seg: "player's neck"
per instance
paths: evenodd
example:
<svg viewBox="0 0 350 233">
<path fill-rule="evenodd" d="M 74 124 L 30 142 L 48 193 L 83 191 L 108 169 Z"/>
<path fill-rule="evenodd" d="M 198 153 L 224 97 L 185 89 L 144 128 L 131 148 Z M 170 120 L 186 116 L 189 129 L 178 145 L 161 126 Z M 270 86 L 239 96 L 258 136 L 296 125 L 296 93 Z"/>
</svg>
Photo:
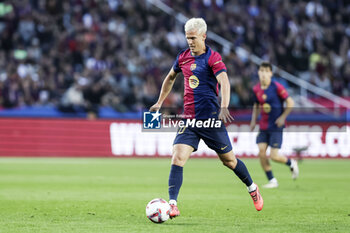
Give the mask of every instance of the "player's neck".
<svg viewBox="0 0 350 233">
<path fill-rule="evenodd" d="M 206 47 L 204 43 L 204 46 L 199 50 L 195 52 L 192 52 L 192 55 L 195 56 L 199 56 L 205 53 L 206 51 Z"/>
<path fill-rule="evenodd" d="M 263 83 L 265 84 L 260 83 L 260 86 L 262 90 L 264 90 L 268 89 L 269 85 L 270 87 L 271 82 L 267 83 Z"/>
</svg>

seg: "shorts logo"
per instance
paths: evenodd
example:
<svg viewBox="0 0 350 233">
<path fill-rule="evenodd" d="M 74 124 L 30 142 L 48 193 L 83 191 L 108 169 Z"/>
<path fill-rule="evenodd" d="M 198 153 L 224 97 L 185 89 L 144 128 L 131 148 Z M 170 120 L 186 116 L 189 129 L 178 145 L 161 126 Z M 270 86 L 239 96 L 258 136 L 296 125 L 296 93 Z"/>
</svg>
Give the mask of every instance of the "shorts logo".
<svg viewBox="0 0 350 233">
<path fill-rule="evenodd" d="M 223 147 L 221 147 L 221 150 L 223 150 L 227 148 L 227 146 Z"/>
<path fill-rule="evenodd" d="M 196 64 L 194 63 L 195 64 L 191 64 L 190 69 L 192 71 L 196 69 Z"/>
<path fill-rule="evenodd" d="M 195 76 L 193 75 L 189 77 L 189 84 L 192 89 L 193 89 L 197 88 L 199 84 L 199 79 Z"/>
<path fill-rule="evenodd" d="M 144 112 L 143 117 L 143 128 L 146 129 L 160 129 L 161 127 L 161 112 L 160 114 L 158 110 L 157 112 Z"/>
<path fill-rule="evenodd" d="M 179 127 L 178 134 L 183 134 L 186 129 L 186 127 Z"/>
<path fill-rule="evenodd" d="M 265 113 L 269 113 L 271 111 L 271 107 L 268 103 L 264 103 L 263 106 L 263 110 Z"/>
</svg>

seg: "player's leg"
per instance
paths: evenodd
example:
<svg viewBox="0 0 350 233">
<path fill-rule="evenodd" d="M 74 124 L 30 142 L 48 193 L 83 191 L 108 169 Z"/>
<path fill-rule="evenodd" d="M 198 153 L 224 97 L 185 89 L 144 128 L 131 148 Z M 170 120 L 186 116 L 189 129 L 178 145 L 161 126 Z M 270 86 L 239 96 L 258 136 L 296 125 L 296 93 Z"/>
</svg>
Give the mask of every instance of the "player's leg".
<svg viewBox="0 0 350 233">
<path fill-rule="evenodd" d="M 278 183 L 276 178 L 273 175 L 272 169 L 267 156 L 266 151 L 268 147 L 268 143 L 270 139 L 270 133 L 267 131 L 260 131 L 257 137 L 256 142 L 258 144 L 259 152 L 259 159 L 262 167 L 266 175 L 269 182 L 265 185 L 262 187 L 269 188 L 274 188 L 278 187 Z"/>
<path fill-rule="evenodd" d="M 192 152 L 194 151 L 194 148 L 192 146 L 185 144 L 177 144 L 173 145 L 172 159 L 171 164 L 174 165 L 182 167 L 185 165 Z"/>
<path fill-rule="evenodd" d="M 258 156 L 259 155 L 260 162 L 262 167 L 264 171 L 268 171 L 272 169 L 268 159 L 267 156 L 266 152 L 268 147 L 268 144 L 266 143 L 258 143 L 259 152 Z"/>
<path fill-rule="evenodd" d="M 171 165 L 171 169 L 170 171 L 168 184 L 169 186 L 169 203 L 171 204 L 175 204 L 176 206 L 176 203 L 180 188 L 181 188 L 183 180 L 183 168 L 186 162 L 190 156 L 194 149 L 190 146 L 185 144 L 175 144 L 173 147 L 173 152 Z"/>
<path fill-rule="evenodd" d="M 234 172 L 241 180 L 247 187 L 248 191 L 250 194 L 253 200 L 255 208 L 259 211 L 262 210 L 263 206 L 263 200 L 258 187 L 253 181 L 246 166 L 245 165 L 242 161 L 236 158 L 232 150 L 231 151 L 221 154 L 223 153 L 218 153 L 218 155 L 223 164 Z"/>
<path fill-rule="evenodd" d="M 271 132 L 269 144 L 271 148 L 270 152 L 270 156 L 273 161 L 276 162 L 280 163 L 285 164 L 289 167 L 290 167 L 292 174 L 292 178 L 295 179 L 298 177 L 299 173 L 298 165 L 296 161 L 288 158 L 279 154 L 279 149 L 281 148 L 283 136 L 283 132 L 281 131 L 273 131 L 275 132 Z"/>
<path fill-rule="evenodd" d="M 286 164 L 289 166 L 290 165 L 290 161 L 287 157 L 279 155 L 279 149 L 281 148 L 282 142 L 283 132 L 281 131 L 273 131 L 269 132 L 269 139 L 268 143 L 270 147 L 270 157 L 274 162 Z"/>
<path fill-rule="evenodd" d="M 180 128 L 174 141 L 173 151 L 171 165 L 168 183 L 169 187 L 168 191 L 169 193 L 169 203 L 171 207 L 170 214 L 170 219 L 180 215 L 177 205 L 177 200 L 180 189 L 182 185 L 183 179 L 183 168 L 188 159 L 193 151 L 197 150 L 199 139 L 195 132 L 189 129 L 185 128 Z"/>
<path fill-rule="evenodd" d="M 168 186 L 169 184 L 169 203 L 171 207 L 170 214 L 169 212 L 170 218 L 173 218 L 180 215 L 180 212 L 177 207 L 177 199 L 179 192 L 180 189 L 182 185 L 183 177 L 183 167 L 190 156 L 194 149 L 193 147 L 185 144 L 175 144 L 173 147 L 173 153 L 170 172 Z"/>
<path fill-rule="evenodd" d="M 261 143 L 258 143 L 259 153 L 259 159 L 262 167 L 266 175 L 269 182 L 262 187 L 267 188 L 277 188 L 278 186 L 278 182 L 276 178 L 273 175 L 272 169 L 268 158 L 266 154 L 266 151 L 268 147 L 268 144 L 263 142 L 259 142 Z"/>
<path fill-rule="evenodd" d="M 279 148 L 271 148 L 271 150 L 270 155 L 272 160 L 279 163 L 286 164 L 290 169 L 292 173 L 292 178 L 295 179 L 299 176 L 299 170 L 298 165 L 296 160 L 287 158 L 288 157 L 283 156 L 279 154 Z"/>
<path fill-rule="evenodd" d="M 263 208 L 263 200 L 258 189 L 257 185 L 253 182 L 251 177 L 244 163 L 240 160 L 236 158 L 232 150 L 231 142 L 224 124 L 222 124 L 220 128 L 202 129 L 197 132 L 204 141 L 208 147 L 214 150 L 218 155 L 220 159 L 226 167 L 230 168 L 242 181 L 244 183 L 245 183 L 252 198 L 253 199 L 255 208 L 259 211 Z"/>
<path fill-rule="evenodd" d="M 256 188 L 253 184 L 252 178 L 251 177 L 244 163 L 240 160 L 235 157 L 233 152 L 232 150 L 224 154 L 218 153 L 218 155 L 224 166 L 228 167 L 230 169 L 240 178 L 243 183 L 245 183 L 248 188 L 248 191 L 252 191 Z M 252 185 L 253 185 L 253 187 L 249 187 Z"/>
<path fill-rule="evenodd" d="M 279 148 L 272 148 L 271 146 L 270 151 L 270 156 L 273 161 L 278 163 L 287 164 L 285 165 L 290 166 L 291 162 L 288 158 L 279 154 Z"/>
<path fill-rule="evenodd" d="M 222 124 L 221 128 L 203 129 L 199 130 L 198 132 L 201 138 L 203 139 L 207 146 L 215 151 L 224 165 L 234 171 L 237 176 L 247 185 L 249 191 L 252 191 L 256 188 L 245 165 L 242 161 L 236 158 L 232 150 L 232 146 L 226 129 L 224 125 Z M 254 185 L 251 187 L 249 186 Z"/>
</svg>

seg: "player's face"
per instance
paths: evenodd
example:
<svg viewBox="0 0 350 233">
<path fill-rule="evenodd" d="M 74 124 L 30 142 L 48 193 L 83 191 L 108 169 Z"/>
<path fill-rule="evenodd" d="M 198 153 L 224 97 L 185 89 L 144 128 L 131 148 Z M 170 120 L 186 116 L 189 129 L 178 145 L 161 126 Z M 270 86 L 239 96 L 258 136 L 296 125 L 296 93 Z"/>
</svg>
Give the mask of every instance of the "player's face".
<svg viewBox="0 0 350 233">
<path fill-rule="evenodd" d="M 272 75 L 273 75 L 272 72 L 269 67 L 260 67 L 258 71 L 259 79 L 261 84 L 264 85 L 269 85 L 271 81 Z"/>
<path fill-rule="evenodd" d="M 197 31 L 189 31 L 191 32 L 186 32 L 186 39 L 188 44 L 191 51 L 194 55 L 198 55 L 204 51 L 205 51 L 205 44 L 206 34 L 198 34 Z"/>
</svg>

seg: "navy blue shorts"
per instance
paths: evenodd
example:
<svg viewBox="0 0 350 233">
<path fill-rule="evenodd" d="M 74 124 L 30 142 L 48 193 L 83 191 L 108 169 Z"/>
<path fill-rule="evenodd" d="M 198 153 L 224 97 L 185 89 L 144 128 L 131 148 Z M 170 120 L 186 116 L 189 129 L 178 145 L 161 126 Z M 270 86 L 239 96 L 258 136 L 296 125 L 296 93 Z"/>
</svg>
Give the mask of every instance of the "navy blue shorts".
<svg viewBox="0 0 350 233">
<path fill-rule="evenodd" d="M 195 152 L 197 150 L 200 139 L 204 141 L 207 146 L 215 151 L 219 154 L 223 154 L 232 151 L 232 146 L 225 126 L 222 122 L 221 128 L 207 128 L 187 127 L 179 128 L 175 139 L 173 144 L 185 144 L 193 147 Z"/>
<path fill-rule="evenodd" d="M 270 147 L 275 148 L 281 148 L 283 136 L 283 131 L 273 131 L 261 130 L 258 135 L 256 141 L 257 144 L 262 143 L 267 143 Z"/>
</svg>

